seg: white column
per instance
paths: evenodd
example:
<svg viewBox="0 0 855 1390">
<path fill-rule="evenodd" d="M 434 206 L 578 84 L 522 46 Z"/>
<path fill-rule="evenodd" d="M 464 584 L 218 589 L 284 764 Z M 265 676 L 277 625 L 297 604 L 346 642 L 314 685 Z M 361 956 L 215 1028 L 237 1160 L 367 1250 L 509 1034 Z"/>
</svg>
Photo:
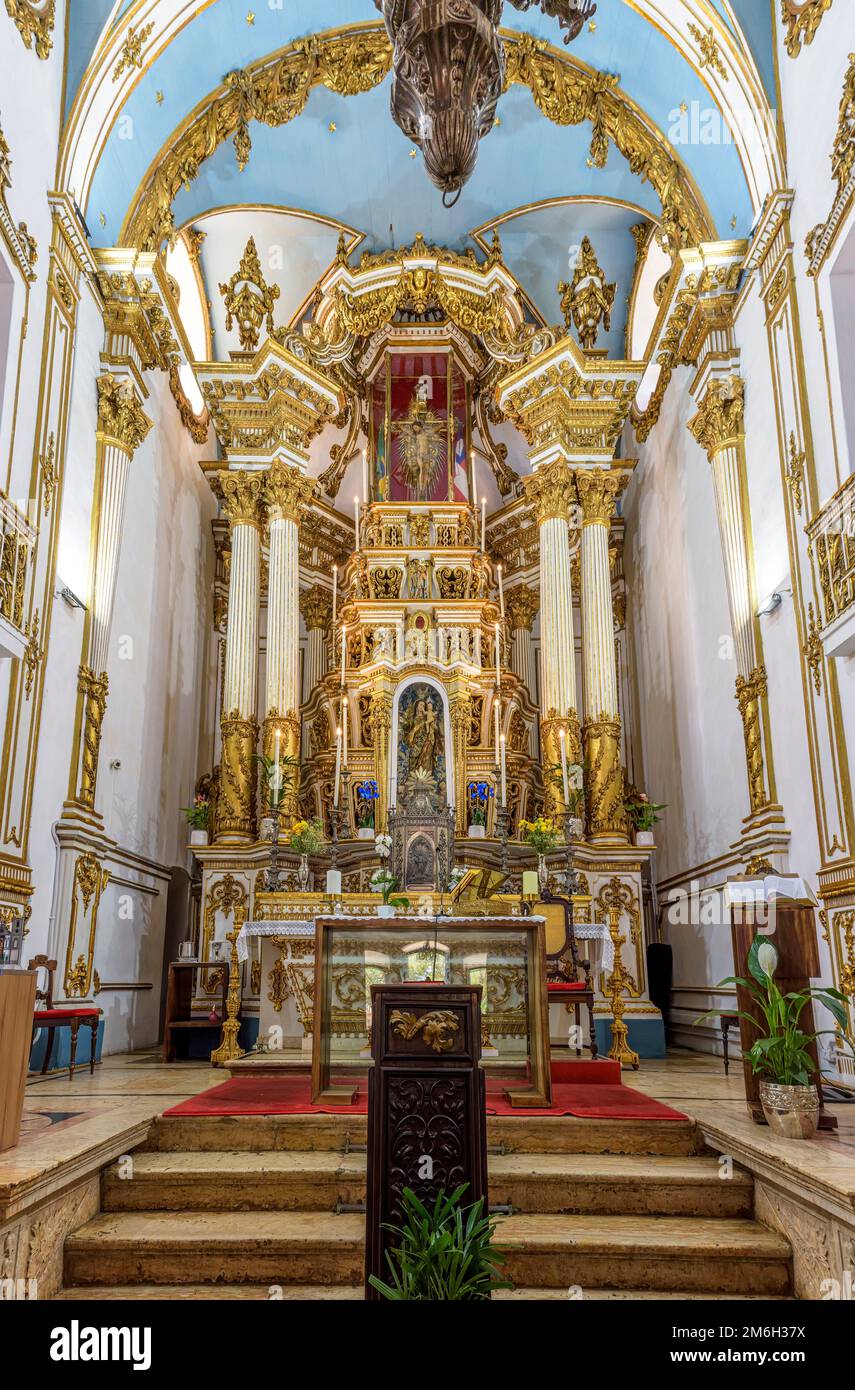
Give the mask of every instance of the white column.
<svg viewBox="0 0 855 1390">
<path fill-rule="evenodd" d="M 257 772 L 254 761 L 257 737 L 257 682 L 260 574 L 260 502 L 263 474 L 235 470 L 221 476 L 225 511 L 231 524 L 231 556 L 228 621 L 224 673 L 223 707 L 221 721 L 222 745 L 220 780 L 217 804 L 217 840 L 248 842 L 254 838 Z"/>
</svg>

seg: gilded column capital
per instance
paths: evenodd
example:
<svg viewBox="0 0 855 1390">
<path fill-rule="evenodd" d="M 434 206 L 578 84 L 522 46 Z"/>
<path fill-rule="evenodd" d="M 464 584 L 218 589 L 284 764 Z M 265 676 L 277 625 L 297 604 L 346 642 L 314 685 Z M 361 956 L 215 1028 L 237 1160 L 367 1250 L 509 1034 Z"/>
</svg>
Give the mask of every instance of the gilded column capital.
<svg viewBox="0 0 855 1390">
<path fill-rule="evenodd" d="M 577 501 L 573 470 L 562 460 L 557 460 L 540 468 L 530 477 L 525 480 L 526 497 L 533 505 L 539 526 L 553 517 L 569 520 L 571 509 Z"/>
<path fill-rule="evenodd" d="M 617 500 L 626 485 L 627 477 L 614 471 L 597 468 L 589 470 L 577 470 L 576 475 L 576 485 L 581 508 L 583 525 L 597 524 L 608 526 L 614 517 Z"/>
<path fill-rule="evenodd" d="M 300 609 L 307 631 L 328 629 L 331 621 L 332 603 L 330 592 L 323 586 L 318 583 L 301 591 L 299 601 Z"/>
<path fill-rule="evenodd" d="M 265 476 L 264 495 L 270 519 L 290 519 L 298 523 L 302 511 L 317 493 L 317 483 L 306 477 L 295 467 L 276 459 Z"/>
<path fill-rule="evenodd" d="M 148 434 L 152 424 L 142 409 L 131 380 L 116 378 L 111 372 L 97 378 L 98 408 L 98 432 L 104 439 L 114 442 L 132 456 Z"/>
<path fill-rule="evenodd" d="M 505 605 L 510 624 L 512 630 L 524 629 L 530 632 L 535 618 L 539 610 L 540 600 L 538 592 L 523 585 L 519 585 L 505 593 Z"/>
<path fill-rule="evenodd" d="M 231 526 L 237 524 L 258 525 L 260 505 L 264 483 L 264 473 L 241 471 L 222 473 L 219 478 L 219 485 L 223 500 L 225 514 Z"/>
<path fill-rule="evenodd" d="M 697 414 L 688 424 L 688 428 L 711 460 L 726 447 L 737 444 L 744 435 L 744 380 L 735 374 L 727 378 L 715 379 L 709 383 Z"/>
</svg>

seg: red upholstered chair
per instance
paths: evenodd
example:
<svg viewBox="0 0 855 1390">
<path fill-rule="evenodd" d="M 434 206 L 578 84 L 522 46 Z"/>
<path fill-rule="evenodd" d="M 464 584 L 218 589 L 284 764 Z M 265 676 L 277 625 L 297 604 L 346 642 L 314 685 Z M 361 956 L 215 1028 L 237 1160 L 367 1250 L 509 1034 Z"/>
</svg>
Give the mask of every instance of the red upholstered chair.
<svg viewBox="0 0 855 1390">
<path fill-rule="evenodd" d="M 78 1033 L 81 1023 L 91 1028 L 90 1072 L 94 1075 L 94 1069 L 98 1026 L 102 1011 L 98 1007 L 84 1006 L 53 1007 L 53 978 L 57 965 L 56 960 L 51 960 L 44 954 L 29 960 L 28 969 L 45 970 L 46 982 L 44 989 L 37 986 L 36 997 L 36 1008 L 33 1018 L 33 1041 L 37 1029 L 45 1028 L 49 1031 L 41 1073 L 47 1072 L 53 1050 L 54 1034 L 58 1027 L 68 1026 L 70 1030 L 70 1054 L 69 1071 L 71 1080 L 74 1072 Z"/>
<path fill-rule="evenodd" d="M 577 1028 L 581 1029 L 581 1006 L 586 1005 L 589 1016 L 589 1043 L 592 1060 L 596 1060 L 598 1053 L 593 1013 L 594 993 L 589 961 L 579 959 L 577 943 L 573 929 L 572 903 L 569 899 L 555 896 L 547 892 L 533 907 L 533 912 L 545 918 L 548 1002 L 564 1003 L 573 1010 Z M 580 1057 L 582 1049 L 577 1045 L 575 1054 Z"/>
</svg>

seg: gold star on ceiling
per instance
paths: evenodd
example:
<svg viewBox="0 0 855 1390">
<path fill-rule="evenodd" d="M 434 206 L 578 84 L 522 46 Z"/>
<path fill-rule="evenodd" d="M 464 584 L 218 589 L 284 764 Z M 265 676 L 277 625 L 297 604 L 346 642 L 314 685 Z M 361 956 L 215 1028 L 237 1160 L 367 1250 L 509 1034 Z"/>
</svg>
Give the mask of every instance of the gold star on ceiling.
<svg viewBox="0 0 855 1390">
<path fill-rule="evenodd" d="M 99 214 L 99 222 L 102 227 L 106 227 L 106 217 L 102 210 Z"/>
<path fill-rule="evenodd" d="M 246 16 L 246 22 L 248 26 L 254 26 L 255 22 L 256 16 L 254 12 L 250 10 Z"/>
<path fill-rule="evenodd" d="M 164 100 L 164 94 L 162 90 L 157 90 L 155 94 L 155 100 L 158 105 L 162 105 Z"/>
<path fill-rule="evenodd" d="M 684 100 L 680 105 L 680 112 L 685 115 L 688 110 L 688 105 Z"/>
<path fill-rule="evenodd" d="M 597 29 L 597 24 L 595 20 L 591 19 L 588 24 L 588 29 L 591 34 L 595 33 Z"/>
<path fill-rule="evenodd" d="M 414 148 L 409 151 L 409 157 L 412 159 L 416 159 L 418 151 Z"/>
<path fill-rule="evenodd" d="M 337 129 L 337 125 L 334 121 L 330 121 L 328 129 L 329 129 L 329 133 L 336 133 Z"/>
</svg>

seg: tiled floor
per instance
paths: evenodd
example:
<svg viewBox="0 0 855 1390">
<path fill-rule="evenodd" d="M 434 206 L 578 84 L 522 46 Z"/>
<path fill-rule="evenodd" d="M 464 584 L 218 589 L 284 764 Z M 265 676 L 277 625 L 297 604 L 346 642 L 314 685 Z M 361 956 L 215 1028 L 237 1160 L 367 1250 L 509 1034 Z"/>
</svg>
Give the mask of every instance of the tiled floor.
<svg viewBox="0 0 855 1390">
<path fill-rule="evenodd" d="M 66 1073 L 32 1077 L 28 1086 L 21 1143 L 0 1155 L 0 1209 L 13 1188 L 31 1183 L 126 1133 L 131 1137 L 154 1116 L 179 1102 L 227 1079 L 227 1073 L 201 1063 L 163 1064 L 160 1051 L 107 1057 L 93 1076 L 81 1069 L 71 1081 Z M 827 1182 L 850 1195 L 855 1210 L 855 1104 L 832 1107 L 839 1119 L 838 1133 L 800 1144 L 779 1140 L 747 1119 L 742 1096 L 741 1068 L 737 1062 L 726 1079 L 720 1059 L 676 1049 L 663 1061 L 643 1061 L 639 1072 L 625 1071 L 624 1082 L 744 1142 L 777 1159 L 784 1159 L 794 1172 L 822 1173 Z"/>
</svg>

